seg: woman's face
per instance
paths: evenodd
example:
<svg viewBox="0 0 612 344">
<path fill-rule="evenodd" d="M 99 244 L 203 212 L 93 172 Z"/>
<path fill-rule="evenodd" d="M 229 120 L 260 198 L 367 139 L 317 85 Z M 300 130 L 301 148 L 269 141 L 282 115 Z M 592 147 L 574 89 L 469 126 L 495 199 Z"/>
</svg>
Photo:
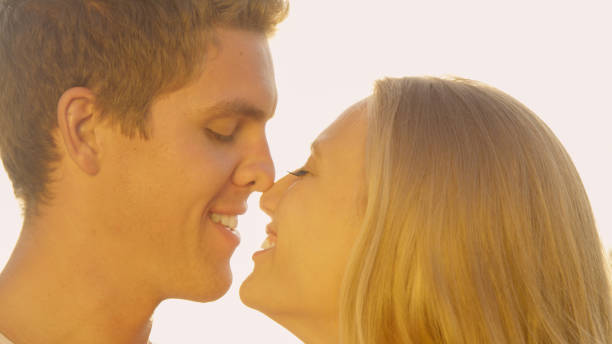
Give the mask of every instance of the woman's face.
<svg viewBox="0 0 612 344">
<path fill-rule="evenodd" d="M 266 230 L 268 236 L 262 247 L 269 247 L 252 255 L 255 265 L 254 270 L 241 286 L 240 293 L 242 301 L 248 306 L 259 310 L 278 321 L 288 317 L 316 317 L 322 320 L 337 317 L 340 287 L 351 249 L 358 233 L 365 201 L 363 197 L 365 176 L 364 171 L 364 161 L 367 121 L 364 100 L 352 106 L 325 130 L 314 142 L 311 156 L 303 167 L 279 180 L 270 190 L 264 193 L 261 199 L 261 208 L 270 216 L 271 221 Z"/>
</svg>

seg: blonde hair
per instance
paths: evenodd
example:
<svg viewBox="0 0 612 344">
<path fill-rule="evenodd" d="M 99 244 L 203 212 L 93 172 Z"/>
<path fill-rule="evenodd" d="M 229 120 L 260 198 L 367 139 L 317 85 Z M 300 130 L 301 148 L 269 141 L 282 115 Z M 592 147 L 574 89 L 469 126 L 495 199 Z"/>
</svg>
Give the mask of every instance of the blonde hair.
<svg viewBox="0 0 612 344">
<path fill-rule="evenodd" d="M 598 236 L 590 205 L 579 176 L 569 156 L 552 132 L 538 117 L 518 101 L 498 90 L 470 79 L 411 78 L 379 80 L 370 103 L 366 160 L 367 182 L 367 205 L 363 228 L 355 246 L 344 280 L 340 316 L 342 343 L 612 343 L 610 279 L 604 252 Z"/>
</svg>

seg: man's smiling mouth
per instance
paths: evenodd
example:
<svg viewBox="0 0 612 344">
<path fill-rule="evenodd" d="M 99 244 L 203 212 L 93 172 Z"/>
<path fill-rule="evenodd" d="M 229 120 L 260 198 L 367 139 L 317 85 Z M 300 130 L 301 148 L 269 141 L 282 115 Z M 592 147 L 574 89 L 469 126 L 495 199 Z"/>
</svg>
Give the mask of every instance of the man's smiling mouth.
<svg viewBox="0 0 612 344">
<path fill-rule="evenodd" d="M 237 215 L 227 215 L 215 213 L 210 213 L 209 217 L 210 217 L 211 221 L 215 223 L 220 224 L 232 231 L 236 231 L 236 228 L 238 224 Z"/>
</svg>

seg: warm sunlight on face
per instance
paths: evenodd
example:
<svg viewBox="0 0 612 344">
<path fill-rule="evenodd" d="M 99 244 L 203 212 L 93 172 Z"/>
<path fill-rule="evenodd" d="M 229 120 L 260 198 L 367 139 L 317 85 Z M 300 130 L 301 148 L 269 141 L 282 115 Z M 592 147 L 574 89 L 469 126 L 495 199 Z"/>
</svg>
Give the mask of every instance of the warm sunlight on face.
<svg viewBox="0 0 612 344">
<path fill-rule="evenodd" d="M 609 17 L 609 1 L 545 2 L 522 0 L 503 2 L 438 0 L 415 2 L 387 0 L 373 1 L 336 0 L 332 1 L 296 1 L 291 1 L 290 15 L 270 41 L 278 90 L 278 108 L 267 128 L 271 154 L 279 176 L 302 165 L 308 156 L 310 143 L 349 105 L 371 94 L 373 81 L 384 76 L 437 75 L 450 74 L 483 81 L 509 93 L 529 107 L 548 124 L 572 157 L 588 193 L 604 244 L 612 248 L 612 178 L 611 105 L 609 101 L 612 53 L 607 44 L 612 27 Z M 231 263 L 234 283 L 225 297 L 213 303 L 201 304 L 173 300 L 163 303 L 155 313 L 151 340 L 158 343 L 242 342 L 299 343 L 296 338 L 265 316 L 241 304 L 238 295 L 239 283 L 252 273 L 244 287 L 254 302 L 265 302 L 270 295 L 257 296 L 258 289 L 268 285 L 283 298 L 282 308 L 295 309 L 296 296 L 320 291 L 308 289 L 285 290 L 284 285 L 307 286 L 306 266 L 299 259 L 314 259 L 308 269 L 315 269 L 322 263 L 312 251 L 330 254 L 330 248 L 313 236 L 298 247 L 291 246 L 300 236 L 332 230 L 330 223 L 320 227 L 314 226 L 315 220 L 323 222 L 324 218 L 304 218 L 312 227 L 293 223 L 293 217 L 318 208 L 324 197 L 322 188 L 311 192 L 303 186 L 317 184 L 332 176 L 285 176 L 271 195 L 287 193 L 287 201 L 276 200 L 272 220 L 278 228 L 277 253 L 264 253 L 253 262 L 251 256 L 266 238 L 265 227 L 270 220 L 258 207 L 258 197 L 251 197 L 248 212 L 240 218 L 241 243 L 235 250 Z M 21 226 L 20 214 L 6 175 L 0 171 L 0 267 L 8 260 Z M 224 190 L 212 190 L 201 174 L 188 176 L 190 185 L 179 188 L 196 210 L 223 198 Z M 196 164 L 202 173 L 212 168 L 204 165 L 204 147 L 193 144 L 196 160 L 180 164 Z M 227 264 L 231 249 L 214 254 L 222 258 L 217 266 L 229 278 Z M 224 135 L 231 131 L 234 123 L 216 122 L 213 129 Z M 180 206 L 160 196 L 158 202 L 176 208 Z M 334 261 L 329 267 L 341 272 L 340 263 Z M 203 131 L 197 141 L 204 144 L 208 138 Z M 197 244 L 188 248 L 195 261 Z M 281 255 L 290 259 L 285 263 L 271 257 Z M 304 200 L 298 202 L 293 193 L 302 192 Z M 302 204 L 307 196 L 316 199 L 312 204 Z M 344 235 L 354 228 L 343 224 Z M 324 233 L 329 240 L 340 240 L 329 233 Z M 322 155 L 331 154 L 322 143 Z M 328 283 L 338 276 L 323 276 Z M 211 171 L 216 180 L 223 173 Z M 345 168 L 343 175 L 353 173 Z M 296 280 L 288 280 L 294 273 Z"/>
<path fill-rule="evenodd" d="M 116 259 L 125 261 L 119 268 L 132 273 L 137 271 L 169 297 L 206 301 L 217 299 L 229 289 L 232 279 L 229 260 L 240 241 L 240 235 L 220 223 L 220 217 L 228 217 L 235 227 L 235 217 L 246 212 L 246 198 L 253 192 L 268 189 L 274 178 L 274 168 L 269 152 L 264 126 L 276 107 L 276 89 L 266 36 L 238 30 L 219 30 L 219 50 L 211 52 L 203 73 L 196 81 L 173 93 L 161 97 L 152 105 L 150 121 L 151 133 L 149 140 L 130 139 L 112 127 L 101 132 L 101 141 L 105 142 L 105 158 L 92 199 L 96 211 L 89 214 L 91 220 L 99 226 L 99 247 L 116 247 L 116 242 L 122 242 L 121 249 L 108 249 Z M 123 229 L 109 233 L 110 227 Z"/>
<path fill-rule="evenodd" d="M 272 218 L 268 228 L 267 249 L 254 253 L 255 269 L 241 287 L 241 299 L 249 306 L 261 311 L 282 324 L 294 320 L 296 316 L 332 323 L 338 317 L 339 294 L 341 282 L 348 258 L 354 241 L 360 228 L 363 200 L 365 142 L 367 126 L 365 100 L 350 108 L 343 114 L 315 140 L 313 152 L 305 165 L 280 180 L 261 197 L 261 208 Z"/>
</svg>

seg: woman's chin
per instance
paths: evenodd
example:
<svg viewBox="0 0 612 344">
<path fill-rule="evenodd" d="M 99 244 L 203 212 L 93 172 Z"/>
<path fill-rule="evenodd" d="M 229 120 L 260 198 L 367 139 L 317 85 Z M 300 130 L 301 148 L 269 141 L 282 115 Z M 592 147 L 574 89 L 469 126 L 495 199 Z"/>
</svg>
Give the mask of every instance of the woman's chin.
<svg viewBox="0 0 612 344">
<path fill-rule="evenodd" d="M 253 286 L 252 273 L 243 281 L 239 289 L 239 295 L 242 303 L 250 308 L 257 309 L 255 300 L 256 301 L 257 297 L 255 297 L 255 292 L 256 286 Z"/>
<path fill-rule="evenodd" d="M 239 289 L 239 295 L 243 305 L 261 312 L 267 315 L 273 311 L 271 306 L 275 303 L 271 297 L 273 293 L 269 292 L 273 289 L 264 287 L 252 273 L 244 280 Z"/>
</svg>

